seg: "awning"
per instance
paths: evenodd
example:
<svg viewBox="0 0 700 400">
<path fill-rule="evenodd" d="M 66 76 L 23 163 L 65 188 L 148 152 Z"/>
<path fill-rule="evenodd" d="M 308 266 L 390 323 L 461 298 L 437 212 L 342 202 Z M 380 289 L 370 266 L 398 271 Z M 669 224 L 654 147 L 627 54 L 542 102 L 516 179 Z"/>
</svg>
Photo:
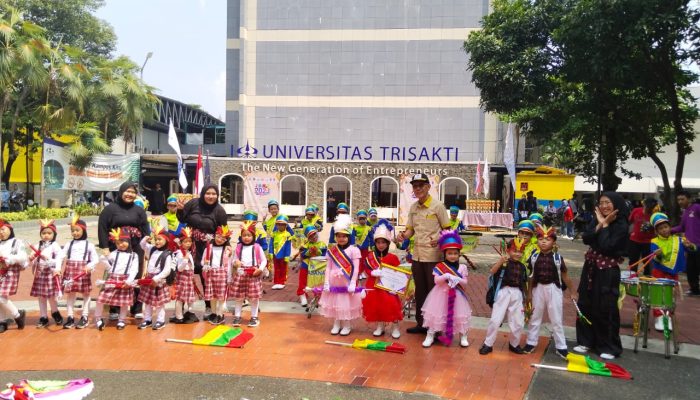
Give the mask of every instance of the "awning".
<svg viewBox="0 0 700 400">
<path fill-rule="evenodd" d="M 650 177 L 644 177 L 639 180 L 632 178 L 622 178 L 622 181 L 617 190 L 617 192 L 624 193 L 657 193 L 658 189 L 657 183 L 655 179 Z M 588 182 L 583 176 L 576 176 L 574 180 L 574 190 L 577 192 L 596 192 L 598 188 L 597 183 Z"/>
</svg>

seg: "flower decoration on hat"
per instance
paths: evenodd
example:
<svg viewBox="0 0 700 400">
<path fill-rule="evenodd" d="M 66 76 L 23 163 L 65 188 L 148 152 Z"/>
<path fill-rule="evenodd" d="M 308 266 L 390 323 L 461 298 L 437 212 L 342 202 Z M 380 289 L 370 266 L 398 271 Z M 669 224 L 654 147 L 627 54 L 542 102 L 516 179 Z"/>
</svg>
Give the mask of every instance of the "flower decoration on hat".
<svg viewBox="0 0 700 400">
<path fill-rule="evenodd" d="M 350 235 L 352 231 L 352 219 L 349 215 L 345 214 L 341 214 L 337 216 L 336 220 L 333 225 L 333 227 L 335 234 L 342 233 Z"/>
<path fill-rule="evenodd" d="M 535 233 L 535 226 L 533 222 L 529 220 L 523 220 L 518 223 L 518 231 L 527 231 L 531 233 Z"/>
<path fill-rule="evenodd" d="M 216 235 L 218 235 L 228 238 L 231 236 L 231 232 L 229 229 L 228 225 L 224 224 L 226 225 L 222 225 L 218 226 L 215 232 Z"/>
<path fill-rule="evenodd" d="M 668 223 L 669 219 L 667 215 L 663 213 L 657 212 L 652 215 L 650 219 L 650 223 L 655 227 L 659 224 L 664 222 Z"/>
<path fill-rule="evenodd" d="M 557 237 L 556 228 L 552 226 L 548 227 L 543 225 L 539 226 L 537 226 L 536 231 L 537 238 L 549 237 L 555 239 L 555 241 Z"/>
<path fill-rule="evenodd" d="M 525 249 L 528 243 L 528 241 L 524 239 L 517 237 L 515 237 L 515 238 L 508 242 L 508 250 L 513 251 L 523 252 Z"/>
<path fill-rule="evenodd" d="M 40 221 L 40 232 L 47 228 L 51 230 L 55 233 L 57 233 L 57 229 L 55 224 L 55 220 L 51 219 L 43 219 L 41 220 Z"/>
<path fill-rule="evenodd" d="M 461 238 L 457 232 L 450 230 L 446 230 L 441 232 L 441 234 L 438 240 L 438 244 L 441 251 L 444 251 L 448 249 L 456 249 L 460 250 L 463 246 Z"/>
</svg>

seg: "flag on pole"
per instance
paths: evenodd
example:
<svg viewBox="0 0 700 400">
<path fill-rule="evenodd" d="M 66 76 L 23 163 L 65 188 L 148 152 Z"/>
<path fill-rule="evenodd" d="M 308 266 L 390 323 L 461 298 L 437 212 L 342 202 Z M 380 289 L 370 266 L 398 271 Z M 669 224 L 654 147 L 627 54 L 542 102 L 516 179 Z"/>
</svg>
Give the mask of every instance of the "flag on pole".
<svg viewBox="0 0 700 400">
<path fill-rule="evenodd" d="M 356 348 L 357 349 L 363 349 L 402 354 L 406 353 L 406 347 L 400 343 L 394 342 L 386 342 L 367 339 L 359 340 L 361 339 L 355 339 L 353 343 L 349 343 L 330 341 L 326 341 L 327 344 L 340 345 L 340 346 Z"/>
<path fill-rule="evenodd" d="M 509 175 L 514 192 L 516 189 L 516 171 L 514 151 L 513 138 L 513 125 L 509 122 L 505 140 L 504 159 L 504 163 Z"/>
<path fill-rule="evenodd" d="M 207 151 L 207 153 L 204 168 L 204 183 L 205 185 L 209 185 L 211 181 L 210 178 L 210 170 L 209 155 L 209 151 Z"/>
<path fill-rule="evenodd" d="M 490 173 L 487 156 L 485 159 L 482 174 L 482 191 L 485 197 L 488 197 L 490 188 Z"/>
<path fill-rule="evenodd" d="M 532 364 L 533 367 L 548 369 L 552 369 L 575 372 L 585 374 L 597 375 L 630 380 L 632 377 L 630 373 L 624 368 L 619 365 L 612 363 L 596 361 L 587 356 L 570 353 L 566 356 L 568 361 L 567 367 L 563 367 L 539 364 Z"/>
<path fill-rule="evenodd" d="M 482 173 L 482 166 L 480 158 L 477 164 L 477 168 L 475 176 L 474 191 L 475 195 L 481 193 L 482 187 L 481 183 Z"/>
<path fill-rule="evenodd" d="M 202 150 L 200 145 L 198 153 L 197 166 L 196 164 L 195 178 L 193 188 L 193 195 L 198 196 L 204 186 L 204 182 L 202 162 Z"/>
<path fill-rule="evenodd" d="M 253 338 L 253 334 L 248 331 L 244 331 L 240 328 L 235 328 L 219 325 L 208 332 L 203 336 L 192 340 L 166 339 L 166 342 L 200 345 L 203 346 L 210 346 L 236 348 L 241 348 L 249 341 Z"/>
<path fill-rule="evenodd" d="M 188 183 L 186 178 L 184 166 L 180 149 L 179 142 L 174 126 L 172 119 L 169 122 L 168 143 L 175 152 L 177 156 L 178 164 L 178 178 L 180 185 L 183 189 L 187 189 Z"/>
</svg>

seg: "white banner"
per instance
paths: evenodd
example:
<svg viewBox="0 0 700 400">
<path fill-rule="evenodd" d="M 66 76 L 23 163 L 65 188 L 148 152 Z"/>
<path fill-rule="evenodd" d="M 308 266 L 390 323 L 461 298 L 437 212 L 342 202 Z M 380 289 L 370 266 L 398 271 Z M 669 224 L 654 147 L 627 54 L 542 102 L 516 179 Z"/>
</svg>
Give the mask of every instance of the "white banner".
<svg viewBox="0 0 700 400">
<path fill-rule="evenodd" d="M 56 141 L 46 139 L 43 146 L 44 158 L 43 177 L 46 189 L 59 189 L 89 191 L 116 191 L 123 182 L 130 181 L 137 182 L 139 178 L 140 168 L 139 154 L 123 155 L 99 155 L 94 157 L 92 162 L 85 170 L 80 171 L 69 164 L 70 156 L 66 148 Z"/>
<path fill-rule="evenodd" d="M 410 181 L 413 176 L 412 174 L 401 175 L 400 182 L 399 218 L 398 223 L 400 225 L 405 225 L 406 223 L 410 207 L 416 201 Z M 431 186 L 429 193 L 433 199 L 439 199 L 438 188 L 439 190 L 440 177 L 436 175 L 428 175 Z"/>
<path fill-rule="evenodd" d="M 267 202 L 273 199 L 280 201 L 280 172 L 252 172 L 245 175 L 244 208 L 254 210 L 262 217 L 267 214 Z"/>
</svg>

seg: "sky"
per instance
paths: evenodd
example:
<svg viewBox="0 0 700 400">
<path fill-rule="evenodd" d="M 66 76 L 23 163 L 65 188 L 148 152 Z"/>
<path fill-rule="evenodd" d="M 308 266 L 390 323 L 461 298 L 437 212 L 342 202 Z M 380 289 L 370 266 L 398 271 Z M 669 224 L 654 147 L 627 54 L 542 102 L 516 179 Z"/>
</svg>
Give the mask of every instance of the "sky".
<svg viewBox="0 0 700 400">
<path fill-rule="evenodd" d="M 118 39 L 115 55 L 125 55 L 141 66 L 148 52 L 153 52 L 143 71 L 143 78 L 146 83 L 157 88 L 160 95 L 188 104 L 198 104 L 207 112 L 223 121 L 225 116 L 225 85 L 226 27 L 226 0 L 106 0 L 106 5 L 95 13 L 113 27 Z"/>
</svg>

